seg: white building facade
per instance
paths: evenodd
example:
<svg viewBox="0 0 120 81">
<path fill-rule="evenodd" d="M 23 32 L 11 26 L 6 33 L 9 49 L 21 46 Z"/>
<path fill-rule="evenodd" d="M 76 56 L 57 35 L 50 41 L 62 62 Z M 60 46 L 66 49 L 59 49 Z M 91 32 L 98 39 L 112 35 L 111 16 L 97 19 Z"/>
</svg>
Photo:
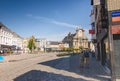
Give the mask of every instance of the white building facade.
<svg viewBox="0 0 120 81">
<path fill-rule="evenodd" d="M 47 40 L 44 38 L 36 38 L 35 40 L 37 48 L 41 49 L 39 50 L 41 51 L 45 51 L 45 49 L 47 45 Z"/>
<path fill-rule="evenodd" d="M 22 49 L 22 37 L 21 37 L 14 32 L 13 32 L 4 25 L 1 23 L 0 24 L 0 49 L 6 48 L 10 48 L 14 47 L 17 48 Z"/>
<path fill-rule="evenodd" d="M 12 45 L 16 46 L 16 49 L 23 49 L 23 46 L 22 48 L 23 45 L 23 41 L 22 43 L 23 39 L 23 38 L 19 36 L 19 35 L 14 32 L 13 31 L 12 43 Z"/>
<path fill-rule="evenodd" d="M 0 25 L 0 45 L 7 45 L 11 46 L 12 44 L 12 39 L 13 35 L 11 31 L 5 27 L 4 27 Z"/>
</svg>

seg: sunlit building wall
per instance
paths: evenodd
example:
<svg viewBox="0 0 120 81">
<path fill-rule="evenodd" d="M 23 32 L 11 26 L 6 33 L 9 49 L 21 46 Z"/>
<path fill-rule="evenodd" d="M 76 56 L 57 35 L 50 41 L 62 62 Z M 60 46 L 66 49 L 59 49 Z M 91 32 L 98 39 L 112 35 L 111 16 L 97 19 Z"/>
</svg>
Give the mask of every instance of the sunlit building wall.
<svg viewBox="0 0 120 81">
<path fill-rule="evenodd" d="M 72 34 L 70 31 L 69 33 L 63 40 L 63 41 L 64 44 L 68 44 L 69 48 L 84 48 L 82 49 L 88 48 L 88 39 L 84 32 L 86 30 L 84 30 L 80 28 L 79 27 L 76 31 L 76 33 Z"/>
<path fill-rule="evenodd" d="M 22 37 L 21 37 L 17 34 L 14 32 L 13 32 L 4 25 L 1 23 L 0 24 L 0 45 L 1 49 L 4 48 L 12 48 L 14 46 L 17 50 L 17 48 L 22 49 Z"/>
</svg>

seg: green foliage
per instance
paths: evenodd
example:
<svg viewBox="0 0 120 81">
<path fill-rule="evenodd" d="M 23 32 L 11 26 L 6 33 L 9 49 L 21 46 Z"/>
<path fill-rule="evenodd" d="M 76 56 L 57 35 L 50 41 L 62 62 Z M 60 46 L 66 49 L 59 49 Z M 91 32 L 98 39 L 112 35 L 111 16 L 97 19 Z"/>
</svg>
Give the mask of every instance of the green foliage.
<svg viewBox="0 0 120 81">
<path fill-rule="evenodd" d="M 63 48 L 63 51 L 73 51 L 73 48 Z"/>
<path fill-rule="evenodd" d="M 63 51 L 75 51 L 73 50 L 77 51 L 81 49 L 80 48 L 63 48 Z"/>
<path fill-rule="evenodd" d="M 64 53 L 62 54 L 57 54 L 58 57 L 65 56 L 70 56 L 72 54 L 70 53 Z"/>
<path fill-rule="evenodd" d="M 77 48 L 74 48 L 75 51 L 76 49 L 76 51 L 81 49 Z"/>
<path fill-rule="evenodd" d="M 32 53 L 33 49 L 36 49 L 36 45 L 35 44 L 34 39 L 30 39 L 28 43 L 28 46 L 27 46 Z"/>
<path fill-rule="evenodd" d="M 64 56 L 71 56 L 80 54 L 82 53 L 64 53 L 60 54 L 55 55 L 59 57 Z"/>
</svg>

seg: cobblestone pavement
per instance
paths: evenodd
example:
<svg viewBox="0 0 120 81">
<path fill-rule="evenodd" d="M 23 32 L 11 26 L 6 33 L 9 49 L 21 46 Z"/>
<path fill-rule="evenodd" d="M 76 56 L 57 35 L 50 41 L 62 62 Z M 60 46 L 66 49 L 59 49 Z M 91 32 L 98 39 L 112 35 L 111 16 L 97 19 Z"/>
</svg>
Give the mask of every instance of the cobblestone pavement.
<svg viewBox="0 0 120 81">
<path fill-rule="evenodd" d="M 17 61 L 9 62 L 0 63 L 0 81 L 108 81 L 110 78 L 109 74 L 105 73 L 105 72 L 101 67 L 101 66 L 95 59 L 91 58 L 90 61 L 89 68 L 80 68 L 80 58 L 79 54 L 77 57 L 76 55 L 74 56 L 68 57 L 70 56 L 62 57 L 56 57 L 56 55 L 54 54 L 47 54 L 43 55 L 34 55 L 29 58 Z M 33 57 L 35 58 L 32 58 Z"/>
</svg>

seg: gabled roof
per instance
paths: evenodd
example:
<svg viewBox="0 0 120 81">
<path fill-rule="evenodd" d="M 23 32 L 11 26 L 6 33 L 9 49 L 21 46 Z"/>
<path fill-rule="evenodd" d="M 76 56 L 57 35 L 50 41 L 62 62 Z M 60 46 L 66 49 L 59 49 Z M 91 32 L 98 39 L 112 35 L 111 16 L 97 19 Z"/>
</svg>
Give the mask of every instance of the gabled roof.
<svg viewBox="0 0 120 81">
<path fill-rule="evenodd" d="M 0 28 L 1 28 L 6 31 L 12 33 L 13 35 L 22 39 L 23 38 L 16 33 L 10 30 L 10 29 L 0 22 Z"/>
<path fill-rule="evenodd" d="M 75 34 L 77 33 L 73 34 L 71 35 L 73 36 L 77 35 Z"/>
<path fill-rule="evenodd" d="M 10 33 L 14 33 L 2 23 L 0 21 L 0 27 L 7 31 L 12 32 Z"/>
</svg>

